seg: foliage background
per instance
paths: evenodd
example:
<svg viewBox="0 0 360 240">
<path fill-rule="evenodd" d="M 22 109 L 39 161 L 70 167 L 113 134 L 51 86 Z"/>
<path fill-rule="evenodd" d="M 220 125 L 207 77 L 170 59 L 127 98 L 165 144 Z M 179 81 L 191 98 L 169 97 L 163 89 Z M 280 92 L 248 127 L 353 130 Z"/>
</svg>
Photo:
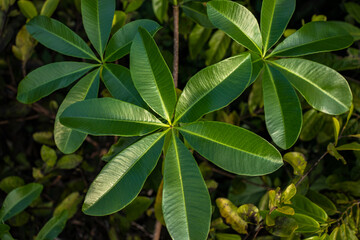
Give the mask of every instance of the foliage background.
<svg viewBox="0 0 360 240">
<path fill-rule="evenodd" d="M 84 145 L 74 155 L 64 155 L 55 148 L 52 134 L 55 113 L 69 88 L 61 90 L 34 104 L 26 105 L 16 102 L 16 91 L 18 83 L 29 72 L 47 63 L 73 59 L 55 53 L 32 40 L 21 30 L 26 21 L 24 11 L 20 11 L 17 1 L 6 12 L 3 8 L 0 15 L 0 156 L 2 160 L 0 169 L 0 199 L 4 199 L 8 192 L 24 183 L 37 182 L 43 184 L 44 188 L 40 199 L 36 200 L 28 209 L 9 221 L 12 236 L 17 239 L 29 239 L 35 236 L 56 210 L 67 209 L 74 215 L 68 220 L 65 230 L 59 235 L 59 239 L 151 239 L 156 221 L 155 215 L 159 216 L 157 194 L 161 179 L 161 163 L 150 177 L 136 202 L 123 211 L 106 217 L 92 217 L 84 215 L 81 211 L 81 203 L 88 187 L 105 162 L 101 160 L 112 144 L 116 143 L 119 139 L 111 137 L 88 137 Z M 344 212 L 355 203 L 354 207 L 359 206 L 360 156 L 356 151 L 341 152 L 344 160 L 338 161 L 328 154 L 302 182 L 298 190 L 305 194 L 309 189 L 325 194 L 336 206 L 336 212 L 331 217 L 339 222 L 345 220 Z M 224 172 L 194 153 L 201 167 L 202 172 L 207 182 L 214 207 L 216 198 L 227 198 L 237 206 L 242 204 L 251 203 L 261 208 L 262 198 L 267 191 L 279 187 L 284 190 L 291 182 L 296 182 L 301 176 L 293 175 L 293 167 L 289 164 L 269 176 L 252 178 L 238 177 Z M 183 88 L 190 77 L 207 65 L 211 64 L 245 50 L 232 42 L 225 36 L 215 40 L 214 29 L 209 36 L 214 36 L 213 42 L 208 40 L 199 53 L 192 56 L 190 52 L 199 47 L 198 43 L 193 46 L 189 43 L 195 23 L 182 13 L 180 20 L 180 56 L 179 89 Z M 304 124 L 300 138 L 292 148 L 280 153 L 295 152 L 302 153 L 307 163 L 306 173 L 327 149 L 329 143 L 334 142 L 333 121 L 330 117 L 310 109 L 303 100 Z M 247 128 L 268 140 L 271 140 L 266 130 L 263 113 L 261 87 L 257 82 L 229 106 L 205 117 L 234 124 Z M 360 109 L 360 42 L 356 41 L 351 48 L 330 54 L 322 54 L 306 57 L 338 69 L 348 80 L 354 94 L 354 111 L 342 136 L 355 135 L 360 133 L 359 119 Z M 303 21 L 307 22 L 318 19 L 345 21 L 359 27 L 358 17 L 360 13 L 354 9 L 350 12 L 345 7 L 346 1 L 297 1 L 295 13 L 288 27 L 294 29 L 300 29 Z M 79 8 L 79 1 L 61 0 L 52 17 L 64 23 L 85 39 Z M 162 24 L 164 28 L 154 37 L 171 69 L 172 67 L 172 13 L 170 4 L 166 16 Z M 125 10 L 126 1 L 117 1 L 117 9 L 126 12 L 126 22 L 144 18 L 156 20 L 151 0 L 129 2 L 139 2 L 139 8 Z M 261 0 L 239 1 L 248 7 L 259 18 L 261 8 Z M 340 137 L 338 145 L 358 141 L 357 138 Z M 218 231 L 238 235 L 235 230 L 230 229 L 220 230 L 214 226 L 212 238 Z M 130 58 L 126 57 L 117 62 L 128 67 Z M 347 115 L 337 117 L 342 127 L 345 123 Z M 32 1 L 39 11 L 44 1 Z M 161 239 L 171 239 L 163 227 Z M 213 219 L 221 217 L 219 210 L 215 209 Z M 259 236 L 272 235 L 265 230 L 260 230 Z M 14 45 L 22 50 L 22 54 L 15 54 Z M 249 232 L 254 236 L 255 226 L 250 226 Z M 354 215 L 359 214 L 359 208 L 354 209 Z M 337 222 L 330 226 L 329 232 L 336 226 Z M 100 95 L 107 96 L 107 91 L 103 90 Z M 359 225 L 354 230 L 358 235 Z"/>
</svg>

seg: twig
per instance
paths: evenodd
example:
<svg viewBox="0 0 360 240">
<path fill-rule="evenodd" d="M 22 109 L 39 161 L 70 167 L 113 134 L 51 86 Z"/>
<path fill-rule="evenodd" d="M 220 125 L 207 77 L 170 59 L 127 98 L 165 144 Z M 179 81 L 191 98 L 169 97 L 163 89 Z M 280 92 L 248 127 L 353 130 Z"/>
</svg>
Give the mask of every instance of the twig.
<svg viewBox="0 0 360 240">
<path fill-rule="evenodd" d="M 178 87 L 178 81 L 179 61 L 179 5 L 178 7 L 177 2 L 178 1 L 174 2 L 173 8 L 174 28 L 174 49 L 173 70 L 173 76 L 175 87 Z"/>
<path fill-rule="evenodd" d="M 161 235 L 162 224 L 157 220 L 155 226 L 153 237 L 153 240 L 159 240 Z"/>
<path fill-rule="evenodd" d="M 300 179 L 296 184 L 296 187 L 298 187 L 301 183 L 310 173 L 320 162 L 328 153 L 327 150 L 315 163 Z"/>
<path fill-rule="evenodd" d="M 132 222 L 131 225 L 135 227 L 144 233 L 147 237 L 152 238 L 153 238 L 153 235 L 147 232 L 147 231 L 144 227 L 140 225 L 135 222 Z"/>
<path fill-rule="evenodd" d="M 21 118 L 10 120 L 8 120 L 0 121 L 0 125 L 4 125 L 9 124 L 13 122 L 21 122 L 29 120 L 32 120 L 40 117 L 39 116 L 37 113 L 37 115 L 29 116 L 30 117 Z"/>
</svg>

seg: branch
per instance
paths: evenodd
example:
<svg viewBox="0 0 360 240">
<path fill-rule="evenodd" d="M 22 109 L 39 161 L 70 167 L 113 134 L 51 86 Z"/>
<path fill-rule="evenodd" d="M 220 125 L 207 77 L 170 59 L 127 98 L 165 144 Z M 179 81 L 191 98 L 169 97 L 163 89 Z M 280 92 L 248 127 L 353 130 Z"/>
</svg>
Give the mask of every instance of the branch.
<svg viewBox="0 0 360 240">
<path fill-rule="evenodd" d="M 301 183 L 310 173 L 320 162 L 328 153 L 327 150 L 315 163 L 309 170 L 310 171 L 306 172 L 296 184 L 296 187 L 298 187 Z"/>
</svg>

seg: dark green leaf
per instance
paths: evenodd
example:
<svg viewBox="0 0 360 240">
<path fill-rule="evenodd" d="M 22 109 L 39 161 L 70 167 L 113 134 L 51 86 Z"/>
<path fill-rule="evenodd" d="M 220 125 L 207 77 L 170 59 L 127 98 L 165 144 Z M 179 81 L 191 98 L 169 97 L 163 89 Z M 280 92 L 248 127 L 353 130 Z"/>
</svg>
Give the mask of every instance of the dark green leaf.
<svg viewBox="0 0 360 240">
<path fill-rule="evenodd" d="M 62 214 L 61 214 L 57 216 L 53 216 L 42 228 L 35 239 L 36 240 L 52 240 L 54 239 L 61 233 L 65 226 L 67 221 L 67 215 L 68 215 L 67 211 L 63 211 Z"/>
</svg>

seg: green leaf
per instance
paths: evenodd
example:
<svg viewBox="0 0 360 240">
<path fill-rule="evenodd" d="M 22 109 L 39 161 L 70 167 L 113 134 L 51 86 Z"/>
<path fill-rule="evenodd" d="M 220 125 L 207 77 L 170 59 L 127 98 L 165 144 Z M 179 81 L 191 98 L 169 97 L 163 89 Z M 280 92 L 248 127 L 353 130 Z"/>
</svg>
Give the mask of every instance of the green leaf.
<svg viewBox="0 0 360 240">
<path fill-rule="evenodd" d="M 360 23 L 360 15 L 359 17 L 360 11 L 360 5 L 358 3 L 352 2 L 346 2 L 348 3 L 344 3 L 344 5 L 348 13 L 359 23 Z"/>
<path fill-rule="evenodd" d="M 224 58 L 229 47 L 231 40 L 223 31 L 219 30 L 217 30 L 212 36 L 208 44 L 209 45 L 209 49 L 205 51 L 206 60 L 205 64 L 207 65 L 211 65 L 218 62 Z"/>
<path fill-rule="evenodd" d="M 291 83 L 304 97 L 312 107 L 327 114 L 336 115 L 341 114 L 348 111 L 351 105 L 352 99 L 351 91 L 347 82 L 341 75 L 332 69 L 320 64 L 308 60 L 300 59 L 282 59 L 271 62 L 277 68 L 278 68 Z M 330 80 L 332 84 L 328 84 Z"/>
<path fill-rule="evenodd" d="M 103 60 L 103 54 L 110 34 L 115 11 L 115 0 L 94 0 L 90 1 L 86 0 L 81 0 L 81 10 L 84 28 L 87 35 L 89 39 Z"/>
<path fill-rule="evenodd" d="M 197 23 L 204 27 L 208 28 L 212 28 L 214 27 L 212 23 L 210 21 L 207 15 L 206 8 L 203 4 L 204 3 L 194 2 L 189 2 L 184 4 L 183 5 L 182 3 L 181 8 L 185 14 L 187 16 Z"/>
<path fill-rule="evenodd" d="M 99 99 L 90 99 L 73 104 L 66 109 L 60 116 L 60 122 L 66 126 L 70 127 L 73 129 L 86 133 L 94 135 L 108 135 L 131 136 L 139 136 L 147 134 L 167 125 L 162 123 L 154 116 L 151 113 L 144 109 L 135 105 L 112 98 L 103 98 Z"/>
<path fill-rule="evenodd" d="M 283 149 L 288 149 L 294 144 L 299 137 L 302 125 L 302 112 L 300 102 L 295 91 L 287 79 L 279 71 L 268 65 L 265 65 L 265 70 L 263 76 L 262 82 L 264 101 L 264 106 L 266 125 L 272 139 L 277 145 Z"/>
<path fill-rule="evenodd" d="M 275 218 L 274 226 L 271 228 L 269 230 L 272 235 L 285 238 L 285 237 L 289 237 L 298 229 L 298 225 L 295 219 L 285 216 L 279 216 Z"/>
<path fill-rule="evenodd" d="M 68 212 L 67 211 L 63 211 L 60 215 L 56 216 L 53 216 L 42 228 L 36 237 L 35 240 L 52 240 L 56 238 L 61 233 L 65 226 L 66 225 Z"/>
<path fill-rule="evenodd" d="M 41 158 L 46 164 L 47 166 L 52 167 L 56 164 L 57 156 L 57 155 L 54 149 L 51 148 L 46 146 L 47 145 L 43 145 L 41 148 L 40 152 Z"/>
<path fill-rule="evenodd" d="M 75 152 L 81 145 L 86 138 L 86 134 L 72 129 L 67 127 L 60 123 L 59 117 L 63 113 L 65 109 L 74 103 L 90 98 L 96 98 L 98 93 L 99 85 L 99 69 L 98 69 L 91 72 L 84 77 L 75 85 L 71 89 L 60 106 L 57 113 L 55 120 L 54 133 L 55 142 L 57 146 L 62 152 L 67 154 Z"/>
<path fill-rule="evenodd" d="M 335 214 L 338 213 L 336 206 L 329 198 L 322 194 L 316 191 L 309 190 L 307 193 L 306 197 L 310 198 L 309 199 L 320 207 L 330 216 Z"/>
<path fill-rule="evenodd" d="M 103 155 L 101 159 L 104 161 L 108 162 L 122 151 L 137 141 L 142 137 L 129 137 L 128 138 L 124 137 L 119 138 L 117 142 L 111 146 L 107 153 L 104 155 Z"/>
<path fill-rule="evenodd" d="M 163 23 L 164 19 L 165 18 L 167 17 L 167 13 L 169 4 L 168 0 L 152 0 L 152 5 L 154 13 L 156 17 L 159 21 L 161 23 Z"/>
<path fill-rule="evenodd" d="M 66 211 L 68 212 L 67 217 L 67 219 L 69 219 L 73 217 L 76 213 L 78 209 L 78 205 L 82 202 L 83 198 L 78 192 L 75 192 L 71 193 L 64 199 L 62 201 L 55 209 L 53 214 L 54 216 L 58 216 L 62 214 L 65 210 Z"/>
<path fill-rule="evenodd" d="M 215 235 L 217 240 L 241 240 L 241 236 L 240 236 L 237 234 L 220 233 L 219 233 L 215 233 L 217 234 Z"/>
<path fill-rule="evenodd" d="M 110 62 L 117 60 L 127 55 L 130 51 L 131 45 L 134 38 L 138 32 L 138 28 L 141 27 L 145 29 L 152 35 L 153 35 L 161 28 L 159 24 L 151 20 L 142 19 L 140 20 L 132 21 L 121 28 L 112 36 L 110 40 L 106 49 L 105 56 L 105 61 Z"/>
<path fill-rule="evenodd" d="M 263 42 L 263 48 L 264 46 L 263 52 L 265 53 L 279 40 L 287 26 L 294 12 L 296 4 L 296 0 L 264 0 L 262 4 L 261 15 L 261 21 L 260 23 Z"/>
<path fill-rule="evenodd" d="M 164 137 L 166 132 L 162 133 L 156 133 L 143 138 L 122 151 L 110 161 L 107 164 L 93 182 L 90 187 L 85 198 L 83 209 L 84 214 L 98 216 L 110 214 L 118 211 L 130 203 L 139 193 L 146 179 L 155 167 L 161 152 L 164 142 Z"/>
<path fill-rule="evenodd" d="M 226 33 L 233 39 L 245 47 L 256 53 L 261 54 L 262 39 L 259 26 L 256 19 L 252 13 L 245 7 L 237 3 L 230 1 L 212 1 L 207 4 L 207 10 L 208 16 L 213 25 L 218 28 L 222 30 Z"/>
<path fill-rule="evenodd" d="M 353 142 L 351 143 L 342 145 L 337 147 L 336 149 L 339 151 L 351 150 L 354 151 L 360 151 L 360 144 L 357 142 Z"/>
<path fill-rule="evenodd" d="M 258 78 L 262 71 L 264 66 L 264 62 L 262 58 L 257 54 L 251 53 L 252 63 L 252 76 L 250 81 L 248 85 L 249 86 L 255 82 Z"/>
<path fill-rule="evenodd" d="M 26 0 L 19 0 L 17 3 L 21 12 L 26 18 L 31 19 L 37 16 L 38 14 L 37 10 L 33 2 Z"/>
<path fill-rule="evenodd" d="M 303 214 L 297 213 L 296 213 L 293 215 L 286 215 L 277 211 L 273 211 L 271 215 L 272 218 L 275 218 L 280 216 L 285 217 L 291 218 L 295 220 L 298 225 L 298 227 L 295 232 L 302 233 L 313 233 L 319 230 L 320 228 L 320 226 L 318 222 L 314 219 L 313 218 Z M 263 212 L 267 212 L 269 211 L 265 211 Z"/>
<path fill-rule="evenodd" d="M 280 154 L 272 145 L 262 138 L 251 132 L 242 128 L 223 123 L 207 121 L 208 122 L 198 122 L 183 126 L 179 130 L 191 146 L 203 156 L 225 170 L 241 175 L 247 175 L 251 176 L 268 174 L 276 170 L 282 166 L 283 162 Z"/>
<path fill-rule="evenodd" d="M 330 22 L 317 21 L 315 22 L 310 22 L 306 24 L 301 28 L 278 45 L 274 50 L 269 56 L 301 56 L 315 53 L 333 51 L 338 50 L 349 47 L 353 43 L 353 39 L 351 35 L 346 31 L 342 28 L 337 25 Z"/>
<path fill-rule="evenodd" d="M 21 177 L 17 176 L 10 176 L 3 178 L 0 182 L 0 189 L 7 193 L 8 193 L 14 189 L 18 187 L 20 187 L 24 185 L 25 183 L 23 179 Z"/>
<path fill-rule="evenodd" d="M 52 13 L 53 14 L 57 7 L 60 1 L 61 0 L 46 0 L 42 7 L 40 14 L 41 15 L 48 16 L 46 17 L 51 17 Z"/>
<path fill-rule="evenodd" d="M 196 24 L 189 36 L 189 44 L 188 42 L 190 56 L 193 60 L 197 59 L 198 55 L 202 52 L 203 48 L 208 40 L 211 34 L 212 30 L 207 28 L 205 28 L 198 24 Z"/>
<path fill-rule="evenodd" d="M 299 152 L 287 152 L 283 157 L 284 161 L 287 162 L 292 166 L 294 170 L 294 174 L 298 176 L 303 176 L 305 169 L 307 165 L 304 154 L 303 154 Z"/>
<path fill-rule="evenodd" d="M 320 207 L 304 196 L 297 194 L 291 200 L 292 204 L 291 205 L 295 210 L 296 213 L 303 214 L 313 218 L 314 219 L 320 222 L 325 222 L 328 220 L 328 216 L 326 212 Z"/>
<path fill-rule="evenodd" d="M 124 8 L 126 13 L 132 12 L 136 10 L 141 7 L 143 3 L 146 0 L 126 0 L 124 1 L 123 2 Z M 125 5 L 126 4 L 128 5 Z"/>
<path fill-rule="evenodd" d="M 98 61 L 96 57 L 88 45 L 79 36 L 66 26 L 62 23 L 56 20 L 49 18 L 45 16 L 37 16 L 31 20 L 26 24 L 26 28 L 31 35 L 38 41 L 45 46 L 60 53 L 70 56 L 88 59 L 92 59 Z"/>
<path fill-rule="evenodd" d="M 146 197 L 142 196 L 138 196 L 128 205 L 121 211 L 124 213 L 125 213 L 126 217 L 127 220 L 131 222 L 137 220 L 150 206 L 153 202 L 153 199 L 151 198 Z"/>
<path fill-rule="evenodd" d="M 328 21 L 342 28 L 349 33 L 353 37 L 353 41 L 357 41 L 360 40 L 360 28 L 357 27 L 351 24 L 345 22 L 337 21 Z"/>
<path fill-rule="evenodd" d="M 6 197 L 3 203 L 2 207 L 0 211 L 0 219 L 1 221 L 5 221 L 11 218 L 21 212 L 31 204 L 35 199 L 39 197 L 41 192 L 42 192 L 43 187 L 41 184 L 35 183 L 31 183 L 24 186 L 15 189 L 10 192 Z"/>
<path fill-rule="evenodd" d="M 300 139 L 303 141 L 309 141 L 315 138 L 319 133 L 322 129 L 326 121 L 326 115 L 313 109 L 310 109 L 304 114 L 303 119 L 303 127 L 300 135 Z"/>
<path fill-rule="evenodd" d="M 179 98 L 176 108 L 174 122 L 191 122 L 196 120 L 205 114 L 219 109 L 227 105 L 237 98 L 246 88 L 251 77 L 252 67 L 250 54 L 242 54 L 225 60 L 214 65 L 208 67 L 200 71 L 191 78 L 188 82 Z"/>
<path fill-rule="evenodd" d="M 114 35 L 119 29 L 125 25 L 126 20 L 127 16 L 125 12 L 118 10 L 116 10 L 114 16 L 113 23 L 112 21 L 111 35 Z M 106 53 L 106 48 L 105 51 Z"/>
<path fill-rule="evenodd" d="M 281 194 L 281 203 L 290 204 L 297 191 L 296 187 L 293 183 L 289 185 Z"/>
<path fill-rule="evenodd" d="M 56 165 L 57 168 L 62 169 L 71 169 L 75 168 L 82 162 L 83 158 L 81 155 L 73 154 L 68 154 L 70 155 L 65 155 L 61 157 L 58 161 Z"/>
<path fill-rule="evenodd" d="M 177 138 L 173 132 L 172 139 L 165 158 L 164 171 L 163 200 L 162 205 L 165 222 L 168 230 L 173 239 L 191 239 L 204 240 L 207 238 L 210 226 L 211 212 L 211 206 L 210 197 L 204 181 L 195 160 L 192 155 L 182 142 Z"/>
<path fill-rule="evenodd" d="M 97 65 L 87 63 L 77 62 L 55 62 L 38 68 L 27 75 L 19 84 L 18 89 L 17 100 L 23 103 L 27 103 L 27 104 L 35 102 L 59 89 L 66 87 L 82 76 L 92 68 L 93 68 Z"/>
<path fill-rule="evenodd" d="M 105 64 L 102 73 L 102 78 L 106 87 L 114 98 L 140 106 L 146 108 L 146 105 L 137 91 L 132 81 L 131 76 L 129 69 L 117 64 Z"/>
<path fill-rule="evenodd" d="M 355 233 L 347 224 L 343 223 L 340 227 L 336 227 L 332 232 L 329 238 L 331 240 L 341 240 L 345 239 L 348 240 L 358 240 Z"/>
<path fill-rule="evenodd" d="M 340 131 L 340 124 L 338 120 L 334 117 L 332 117 L 334 129 L 334 145 L 336 146 L 338 142 L 338 139 Z"/>
<path fill-rule="evenodd" d="M 131 47 L 130 62 L 130 69 L 132 78 L 136 88 L 146 103 L 157 113 L 170 123 L 175 106 L 176 100 L 176 94 L 173 79 L 171 73 L 156 44 L 150 33 L 144 28 L 140 27 Z"/>
</svg>

